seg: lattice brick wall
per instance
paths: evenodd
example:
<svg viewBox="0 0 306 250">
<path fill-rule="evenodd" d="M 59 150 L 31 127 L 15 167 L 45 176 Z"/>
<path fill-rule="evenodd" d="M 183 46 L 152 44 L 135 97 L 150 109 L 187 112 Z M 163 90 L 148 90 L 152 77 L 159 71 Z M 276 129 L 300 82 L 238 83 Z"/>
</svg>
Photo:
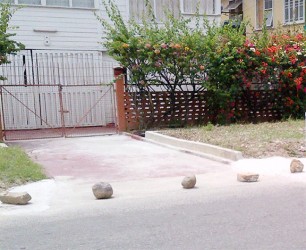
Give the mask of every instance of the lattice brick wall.
<svg viewBox="0 0 306 250">
<path fill-rule="evenodd" d="M 185 91 L 174 93 L 175 97 L 175 109 L 171 112 L 172 108 L 170 104 L 171 96 L 170 92 L 164 92 L 155 92 L 145 95 L 125 92 L 124 98 L 125 104 L 125 116 L 127 124 L 127 129 L 142 129 L 156 127 L 172 127 L 186 125 L 205 124 L 213 119 L 212 113 L 213 113 L 207 100 L 208 94 L 205 90 L 197 93 Z M 274 91 L 251 91 L 248 96 L 238 99 L 235 107 L 240 114 L 240 119 L 244 121 L 259 122 L 266 121 L 279 120 L 282 115 L 281 111 L 282 109 L 276 106 L 278 100 Z"/>
</svg>

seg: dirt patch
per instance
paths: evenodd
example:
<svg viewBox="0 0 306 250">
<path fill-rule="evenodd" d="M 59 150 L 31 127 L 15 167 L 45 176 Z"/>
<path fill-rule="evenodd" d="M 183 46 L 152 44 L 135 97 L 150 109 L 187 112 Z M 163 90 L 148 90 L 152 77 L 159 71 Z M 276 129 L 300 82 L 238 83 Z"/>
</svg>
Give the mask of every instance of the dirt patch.
<svg viewBox="0 0 306 250">
<path fill-rule="evenodd" d="M 305 157 L 306 153 L 305 148 L 306 144 L 305 125 L 305 121 L 301 120 L 290 120 L 288 121 L 272 123 L 250 124 L 239 124 L 227 126 L 214 126 L 210 124 L 206 126 L 180 129 L 162 130 L 161 133 L 167 135 L 183 139 L 207 143 L 240 151 L 242 152 L 244 157 L 249 158 L 261 158 L 273 156 L 294 157 Z"/>
</svg>

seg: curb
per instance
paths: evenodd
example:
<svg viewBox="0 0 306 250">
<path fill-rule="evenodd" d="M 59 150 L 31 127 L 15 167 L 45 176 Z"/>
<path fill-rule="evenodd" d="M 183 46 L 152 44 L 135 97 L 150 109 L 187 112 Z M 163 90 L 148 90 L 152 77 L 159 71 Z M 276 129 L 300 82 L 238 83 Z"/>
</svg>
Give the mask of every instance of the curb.
<svg viewBox="0 0 306 250">
<path fill-rule="evenodd" d="M 126 132 L 125 132 L 120 133 L 120 134 L 131 137 L 133 139 L 150 143 L 181 152 L 193 155 L 207 159 L 215 161 L 226 164 L 230 164 L 234 161 L 223 157 L 219 157 L 215 155 L 204 152 L 189 149 L 185 147 L 180 147 L 171 145 L 171 144 L 154 139 L 149 139 L 147 136 L 147 131 L 145 137 L 143 137 Z M 177 138 L 169 137 L 172 139 L 176 139 Z M 216 147 L 216 146 L 209 145 L 209 146 Z M 161 135 L 155 132 L 153 132 L 159 135 Z M 187 141 L 185 142 L 189 142 L 191 141 Z"/>
<path fill-rule="evenodd" d="M 207 157 L 221 159 L 232 162 L 233 161 L 237 161 L 244 158 L 243 157 L 241 152 L 217 146 L 199 142 L 190 141 L 160 134 L 156 131 L 148 131 L 144 133 L 146 138 L 162 144 L 166 144 L 170 146 L 179 148 L 185 151 L 189 151 L 196 154 L 203 154 Z"/>
</svg>

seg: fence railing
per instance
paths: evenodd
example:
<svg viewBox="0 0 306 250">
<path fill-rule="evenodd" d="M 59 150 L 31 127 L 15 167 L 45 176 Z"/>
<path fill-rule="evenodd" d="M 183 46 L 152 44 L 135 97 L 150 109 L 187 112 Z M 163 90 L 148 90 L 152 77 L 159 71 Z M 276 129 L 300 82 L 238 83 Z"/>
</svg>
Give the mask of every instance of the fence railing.
<svg viewBox="0 0 306 250">
<path fill-rule="evenodd" d="M 149 88 L 139 90 L 136 86 L 128 84 L 125 77 L 117 77 L 116 85 L 117 93 L 117 100 L 122 100 L 117 104 L 118 114 L 118 121 L 121 125 L 119 129 L 124 130 L 143 129 L 167 127 L 176 127 L 190 125 L 205 124 L 209 122 L 214 122 L 216 111 L 209 101 L 210 93 L 200 86 L 193 91 L 188 90 L 188 86 L 185 90 L 178 90 L 171 92 L 163 90 L 153 86 Z M 235 101 L 235 109 L 238 120 L 246 122 L 261 122 L 278 120 L 282 118 L 282 109 L 279 105 L 281 97 L 273 89 L 269 90 L 265 90 L 261 88 L 255 87 L 246 93 L 248 94 L 239 98 Z M 118 69 L 115 75 L 125 74 L 126 71 Z"/>
<path fill-rule="evenodd" d="M 15 55 L 9 55 L 8 60 L 9 58 L 10 63 L 0 66 L 0 76 L 6 77 L 6 80 L 0 82 L 0 84 L 7 85 L 40 85 L 51 84 L 74 85 L 85 85 L 107 83 L 113 82 L 113 68 L 118 64 L 114 62 L 104 60 L 102 52 L 96 51 L 62 51 L 28 50 L 24 50 Z"/>
</svg>

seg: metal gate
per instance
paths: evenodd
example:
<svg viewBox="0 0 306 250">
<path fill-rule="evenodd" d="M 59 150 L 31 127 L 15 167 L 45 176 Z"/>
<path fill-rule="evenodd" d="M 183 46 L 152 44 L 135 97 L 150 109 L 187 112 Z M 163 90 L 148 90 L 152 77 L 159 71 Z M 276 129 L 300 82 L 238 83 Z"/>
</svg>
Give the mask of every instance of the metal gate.
<svg viewBox="0 0 306 250">
<path fill-rule="evenodd" d="M 19 54 L 10 58 L 12 63 L 0 68 L 0 75 L 3 75 L 8 79 L 0 85 L 1 103 L 1 119 L 4 136 L 6 140 L 26 139 L 91 135 L 96 135 L 115 132 L 115 105 L 113 84 L 109 84 L 113 78 L 113 71 L 114 63 L 102 61 L 100 52 L 65 52 L 43 51 L 23 51 Z"/>
</svg>

